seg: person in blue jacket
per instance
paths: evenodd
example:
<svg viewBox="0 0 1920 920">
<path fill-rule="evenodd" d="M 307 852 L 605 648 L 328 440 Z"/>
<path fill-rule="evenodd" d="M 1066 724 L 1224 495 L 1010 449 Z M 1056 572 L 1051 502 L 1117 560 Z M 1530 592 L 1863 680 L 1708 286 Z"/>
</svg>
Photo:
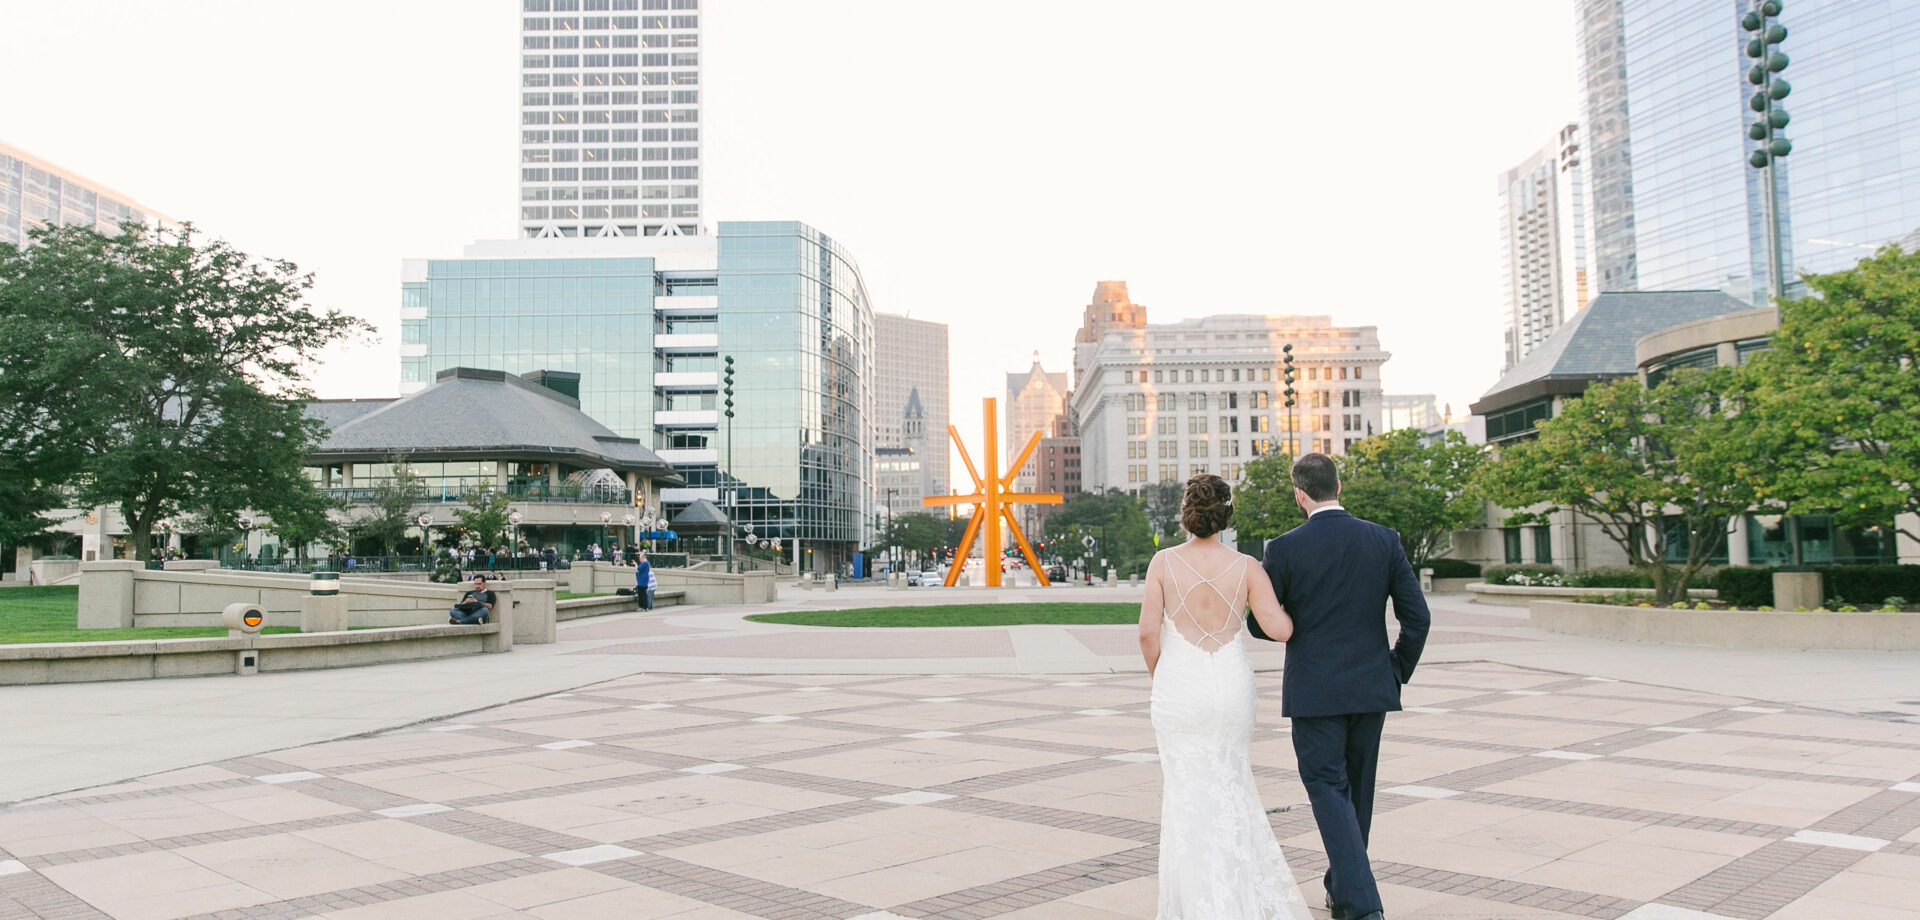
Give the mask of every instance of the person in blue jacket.
<svg viewBox="0 0 1920 920">
<path fill-rule="evenodd" d="M 636 578 L 636 588 L 635 592 L 638 597 L 640 609 L 650 611 L 653 607 L 653 596 L 657 581 L 645 551 L 641 550 L 637 555 Z"/>
</svg>

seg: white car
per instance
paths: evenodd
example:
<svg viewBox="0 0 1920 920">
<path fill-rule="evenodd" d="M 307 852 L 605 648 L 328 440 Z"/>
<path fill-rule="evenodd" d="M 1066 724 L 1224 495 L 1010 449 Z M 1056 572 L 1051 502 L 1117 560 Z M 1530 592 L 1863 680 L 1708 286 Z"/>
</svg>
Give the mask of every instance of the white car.
<svg viewBox="0 0 1920 920">
<path fill-rule="evenodd" d="M 931 586 L 943 584 L 944 575 L 936 571 L 929 570 L 918 572 L 907 572 L 907 583 L 909 587 Z"/>
</svg>

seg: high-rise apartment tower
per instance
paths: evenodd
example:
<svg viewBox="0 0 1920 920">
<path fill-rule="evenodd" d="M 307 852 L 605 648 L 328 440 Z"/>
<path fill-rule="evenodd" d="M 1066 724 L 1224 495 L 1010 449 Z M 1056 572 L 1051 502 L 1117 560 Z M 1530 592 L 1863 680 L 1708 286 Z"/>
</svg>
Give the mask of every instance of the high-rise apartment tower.
<svg viewBox="0 0 1920 920">
<path fill-rule="evenodd" d="M 1506 314 L 1505 368 L 1510 368 L 1556 330 L 1564 319 L 1583 308 L 1587 301 L 1587 240 L 1578 127 L 1570 124 L 1561 129 L 1555 140 L 1497 178 L 1502 299 Z"/>
<path fill-rule="evenodd" d="M 700 0 L 522 0 L 520 233 L 524 237 L 561 237 L 698 235 L 701 231 Z"/>
</svg>

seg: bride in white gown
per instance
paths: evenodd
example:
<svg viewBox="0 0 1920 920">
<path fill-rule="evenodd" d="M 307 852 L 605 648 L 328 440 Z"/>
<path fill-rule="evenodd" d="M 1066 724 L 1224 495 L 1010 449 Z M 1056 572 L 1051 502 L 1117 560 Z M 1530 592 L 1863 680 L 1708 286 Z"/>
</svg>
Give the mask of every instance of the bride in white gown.
<svg viewBox="0 0 1920 920">
<path fill-rule="evenodd" d="M 1157 920 L 1310 920 L 1308 908 L 1267 821 L 1250 769 L 1250 749 L 1258 700 L 1253 671 L 1244 647 L 1244 614 L 1250 607 L 1266 634 L 1284 642 L 1293 629 L 1258 561 L 1223 545 L 1217 536 L 1231 518 L 1231 492 L 1220 477 L 1200 473 L 1186 483 L 1181 522 L 1191 537 L 1184 545 L 1160 551 L 1150 563 L 1140 622 L 1140 644 L 1152 679 L 1151 712 L 1163 774 Z"/>
</svg>

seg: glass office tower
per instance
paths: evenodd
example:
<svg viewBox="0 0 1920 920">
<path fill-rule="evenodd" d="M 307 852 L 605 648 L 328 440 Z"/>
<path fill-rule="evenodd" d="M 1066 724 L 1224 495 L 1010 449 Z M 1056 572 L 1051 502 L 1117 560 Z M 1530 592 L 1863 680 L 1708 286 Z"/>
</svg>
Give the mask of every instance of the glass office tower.
<svg viewBox="0 0 1920 920">
<path fill-rule="evenodd" d="M 644 439 L 688 481 L 686 487 L 661 490 L 669 519 L 698 498 L 733 504 L 734 521 L 761 536 L 800 541 L 802 566 L 829 572 L 873 540 L 874 436 L 871 419 L 874 317 L 857 265 L 844 248 L 812 227 L 796 222 L 721 222 L 718 235 L 526 239 L 475 243 L 461 259 L 409 261 L 403 265 L 401 391 L 414 392 L 447 367 L 469 366 L 521 374 L 542 370 L 578 372 L 581 410 L 621 435 Z M 720 378 L 725 355 L 735 358 L 733 445 L 730 480 Z"/>
<path fill-rule="evenodd" d="M 1740 17 L 1752 6 L 1747 0 L 1577 0 L 1593 261 L 1596 291 L 1718 289 L 1750 302 L 1763 303 L 1768 285 L 1760 173 L 1746 164 L 1749 84 Z M 1880 246 L 1920 231 L 1920 59 L 1901 51 L 1900 37 L 1920 30 L 1920 5 L 1902 0 L 1796 0 L 1784 12 L 1793 94 L 1785 101 L 1794 153 L 1781 162 L 1785 262 L 1797 272 L 1829 272 L 1847 267 Z"/>
</svg>

